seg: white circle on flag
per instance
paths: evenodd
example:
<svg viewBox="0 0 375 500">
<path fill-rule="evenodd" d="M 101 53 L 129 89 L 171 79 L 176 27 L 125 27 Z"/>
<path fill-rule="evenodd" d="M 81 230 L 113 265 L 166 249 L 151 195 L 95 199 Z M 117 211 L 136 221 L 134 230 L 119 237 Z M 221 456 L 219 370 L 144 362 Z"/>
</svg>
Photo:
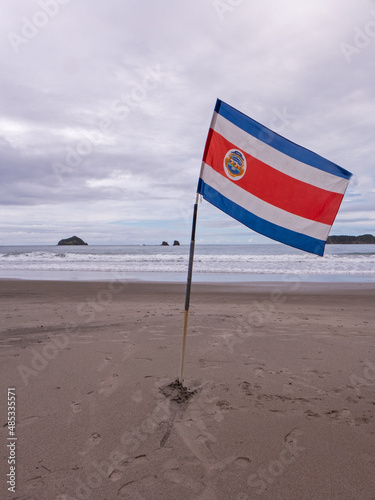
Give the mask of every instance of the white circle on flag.
<svg viewBox="0 0 375 500">
<path fill-rule="evenodd" d="M 224 166 L 224 170 L 228 178 L 232 180 L 237 181 L 241 179 L 245 175 L 246 171 L 247 165 L 246 159 L 244 153 L 237 149 L 231 149 L 225 155 L 223 164 Z"/>
</svg>

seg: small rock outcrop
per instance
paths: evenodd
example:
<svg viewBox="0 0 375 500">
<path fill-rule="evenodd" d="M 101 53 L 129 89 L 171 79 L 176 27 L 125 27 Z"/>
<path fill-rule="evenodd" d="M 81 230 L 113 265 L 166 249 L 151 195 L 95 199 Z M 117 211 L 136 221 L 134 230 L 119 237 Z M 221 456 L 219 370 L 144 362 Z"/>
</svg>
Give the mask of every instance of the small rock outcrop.
<svg viewBox="0 0 375 500">
<path fill-rule="evenodd" d="M 72 237 L 65 239 L 61 239 L 58 243 L 58 245 L 89 245 L 80 238 L 76 236 L 72 236 Z"/>
<path fill-rule="evenodd" d="M 161 245 L 162 246 L 169 246 L 168 242 L 164 241 L 163 241 Z"/>
<path fill-rule="evenodd" d="M 178 240 L 174 240 L 173 246 L 180 246 L 180 244 Z"/>
</svg>

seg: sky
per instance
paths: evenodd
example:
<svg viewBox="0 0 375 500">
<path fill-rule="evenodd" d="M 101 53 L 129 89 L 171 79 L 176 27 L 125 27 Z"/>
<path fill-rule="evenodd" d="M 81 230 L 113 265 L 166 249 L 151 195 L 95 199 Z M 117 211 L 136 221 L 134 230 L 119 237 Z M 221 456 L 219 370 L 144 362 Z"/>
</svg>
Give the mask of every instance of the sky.
<svg viewBox="0 0 375 500">
<path fill-rule="evenodd" d="M 188 2 L 139 0 L 20 0 L 3 2 L 0 23 L 0 89 L 0 245 L 56 244 L 60 239 L 76 235 L 91 244 L 159 244 L 164 240 L 189 244 L 192 214 L 203 151 L 216 99 L 221 99 L 281 135 L 327 158 L 354 174 L 330 234 L 375 234 L 375 84 L 375 0 L 267 0 L 260 2 L 245 0 L 192 0 Z M 272 241 L 255 233 L 203 201 L 198 210 L 197 243 L 263 243 Z"/>
</svg>

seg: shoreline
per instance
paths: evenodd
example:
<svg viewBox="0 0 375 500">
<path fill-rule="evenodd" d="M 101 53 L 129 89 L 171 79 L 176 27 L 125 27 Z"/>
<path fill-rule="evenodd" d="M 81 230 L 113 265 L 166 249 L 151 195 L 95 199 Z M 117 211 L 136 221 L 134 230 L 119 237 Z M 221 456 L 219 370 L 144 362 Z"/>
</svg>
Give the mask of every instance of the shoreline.
<svg viewBox="0 0 375 500">
<path fill-rule="evenodd" d="M 334 281 L 316 282 L 287 280 L 289 281 L 250 281 L 232 282 L 228 281 L 218 282 L 192 282 L 192 293 L 227 293 L 227 292 L 243 294 L 262 294 L 277 291 L 287 295 L 326 293 L 333 293 L 362 292 L 375 293 L 375 282 L 342 282 Z M 0 278 L 0 294 L 2 289 L 10 290 L 13 286 L 17 290 L 24 290 L 24 288 L 36 287 L 42 290 L 62 290 L 66 288 L 70 290 L 77 288 L 80 294 L 85 289 L 92 290 L 115 287 L 131 288 L 140 293 L 147 291 L 151 292 L 163 289 L 177 291 L 181 294 L 185 294 L 186 283 L 180 282 L 150 281 L 137 281 L 117 279 L 111 280 L 41 280 L 14 278 Z"/>
<path fill-rule="evenodd" d="M 375 281 L 338 281 L 334 280 L 320 281 L 314 281 L 294 279 L 291 277 L 287 280 L 273 280 L 266 281 L 262 280 L 234 281 L 193 281 L 192 286 L 197 288 L 204 287 L 220 288 L 225 286 L 251 289 L 252 287 L 256 290 L 260 287 L 279 287 L 296 291 L 296 287 L 302 287 L 305 289 L 316 289 L 335 288 L 356 289 L 363 288 L 371 290 L 375 290 Z M 186 282 L 176 281 L 159 281 L 135 280 L 118 278 L 98 280 L 88 280 L 68 279 L 64 280 L 42 279 L 29 279 L 0 277 L 0 284 L 12 283 L 39 284 L 47 284 L 60 286 L 77 284 L 91 286 L 107 285 L 113 283 L 120 283 L 124 285 L 153 286 L 178 286 L 182 287 L 186 286 Z"/>
<path fill-rule="evenodd" d="M 80 272 L 24 271 L 16 272 L 12 271 L 7 273 L 3 272 L 0 281 L 12 280 L 29 281 L 76 282 L 102 282 L 120 281 L 130 283 L 151 283 L 182 284 L 186 283 L 187 277 L 187 272 L 181 273 L 143 272 L 132 273 L 96 272 Z M 221 284 L 225 283 L 230 284 L 285 283 L 297 282 L 302 283 L 315 283 L 319 284 L 332 283 L 342 284 L 358 283 L 375 284 L 375 273 L 373 276 L 355 275 L 334 275 L 326 274 L 322 275 L 262 274 L 209 273 L 193 273 L 193 283 L 198 284 Z"/>
</svg>

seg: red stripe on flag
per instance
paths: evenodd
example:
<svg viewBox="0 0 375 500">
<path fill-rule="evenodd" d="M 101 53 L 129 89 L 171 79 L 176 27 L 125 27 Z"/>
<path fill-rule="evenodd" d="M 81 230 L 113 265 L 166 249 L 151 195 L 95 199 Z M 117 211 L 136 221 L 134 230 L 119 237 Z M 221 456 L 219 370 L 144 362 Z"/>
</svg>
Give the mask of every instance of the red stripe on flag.
<svg viewBox="0 0 375 500">
<path fill-rule="evenodd" d="M 344 195 L 322 189 L 289 176 L 275 169 L 243 151 L 210 128 L 206 144 L 203 161 L 224 177 L 228 179 L 225 173 L 223 164 L 226 153 L 231 149 L 240 149 L 246 158 L 247 164 L 246 174 L 239 181 L 230 180 L 246 191 L 268 203 L 289 212 L 307 219 L 327 224 L 332 225 Z"/>
</svg>

